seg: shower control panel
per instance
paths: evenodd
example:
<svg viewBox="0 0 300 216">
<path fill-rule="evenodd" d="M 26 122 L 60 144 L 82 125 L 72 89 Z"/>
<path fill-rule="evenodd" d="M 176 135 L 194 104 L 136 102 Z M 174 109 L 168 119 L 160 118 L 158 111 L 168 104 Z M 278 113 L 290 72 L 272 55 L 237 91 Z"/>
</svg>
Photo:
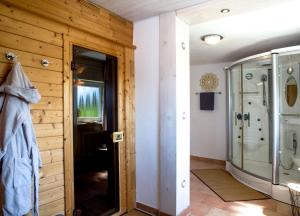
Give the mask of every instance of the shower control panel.
<svg viewBox="0 0 300 216">
<path fill-rule="evenodd" d="M 240 113 L 239 112 L 236 116 L 236 117 L 238 120 L 242 120 L 243 115 Z"/>
</svg>

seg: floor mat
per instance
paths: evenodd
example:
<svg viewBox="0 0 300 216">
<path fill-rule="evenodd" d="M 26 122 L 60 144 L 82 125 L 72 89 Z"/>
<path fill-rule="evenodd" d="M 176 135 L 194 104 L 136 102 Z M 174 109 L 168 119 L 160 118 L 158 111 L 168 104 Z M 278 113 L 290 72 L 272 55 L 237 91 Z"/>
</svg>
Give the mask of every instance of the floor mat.
<svg viewBox="0 0 300 216">
<path fill-rule="evenodd" d="M 196 170 L 192 170 L 191 172 L 212 190 L 221 198 L 226 202 L 233 201 L 245 201 L 250 200 L 267 199 L 270 198 L 261 193 L 243 184 L 238 181 L 228 172 L 224 170 L 220 169 L 198 169 Z"/>
</svg>

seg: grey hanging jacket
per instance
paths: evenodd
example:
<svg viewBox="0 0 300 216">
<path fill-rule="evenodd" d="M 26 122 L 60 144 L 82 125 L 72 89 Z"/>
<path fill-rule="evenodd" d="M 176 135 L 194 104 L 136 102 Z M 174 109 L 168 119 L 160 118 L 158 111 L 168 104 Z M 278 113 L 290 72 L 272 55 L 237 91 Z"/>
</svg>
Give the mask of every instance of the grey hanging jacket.
<svg viewBox="0 0 300 216">
<path fill-rule="evenodd" d="M 38 148 L 30 114 L 29 103 L 37 103 L 41 98 L 36 88 L 34 88 L 22 69 L 21 64 L 17 62 L 13 66 L 5 81 L 0 85 L 0 159 L 2 163 L 1 176 L 1 182 L 3 190 L 3 216 L 21 216 L 27 214 L 31 209 L 33 216 L 39 215 L 38 208 L 38 200 L 39 170 L 41 163 Z"/>
</svg>

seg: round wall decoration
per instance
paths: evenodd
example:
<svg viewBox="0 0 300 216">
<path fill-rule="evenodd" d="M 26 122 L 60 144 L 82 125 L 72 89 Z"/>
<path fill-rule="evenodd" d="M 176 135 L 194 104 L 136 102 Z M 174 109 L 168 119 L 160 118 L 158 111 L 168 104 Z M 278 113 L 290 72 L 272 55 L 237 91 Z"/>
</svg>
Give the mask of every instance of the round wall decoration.
<svg viewBox="0 0 300 216">
<path fill-rule="evenodd" d="M 216 90 L 217 86 L 218 88 L 219 82 L 218 78 L 215 74 L 211 73 L 207 73 L 203 75 L 202 74 L 200 81 L 200 85 L 203 90 L 208 91 L 212 91 Z"/>
</svg>

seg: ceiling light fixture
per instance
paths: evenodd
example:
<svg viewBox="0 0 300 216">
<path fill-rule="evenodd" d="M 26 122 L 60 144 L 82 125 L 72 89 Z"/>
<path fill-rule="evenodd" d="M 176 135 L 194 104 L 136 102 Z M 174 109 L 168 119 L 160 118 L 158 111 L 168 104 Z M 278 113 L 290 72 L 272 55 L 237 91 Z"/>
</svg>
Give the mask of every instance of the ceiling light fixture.
<svg viewBox="0 0 300 216">
<path fill-rule="evenodd" d="M 219 12 L 224 13 L 229 13 L 230 11 L 230 9 L 224 8 L 226 9 L 221 9 L 221 11 Z"/>
<path fill-rule="evenodd" d="M 201 40 L 210 45 L 213 45 L 219 43 L 223 38 L 223 36 L 216 34 L 208 34 L 210 35 L 205 35 L 201 37 Z"/>
</svg>

